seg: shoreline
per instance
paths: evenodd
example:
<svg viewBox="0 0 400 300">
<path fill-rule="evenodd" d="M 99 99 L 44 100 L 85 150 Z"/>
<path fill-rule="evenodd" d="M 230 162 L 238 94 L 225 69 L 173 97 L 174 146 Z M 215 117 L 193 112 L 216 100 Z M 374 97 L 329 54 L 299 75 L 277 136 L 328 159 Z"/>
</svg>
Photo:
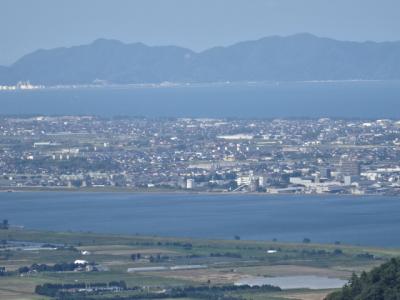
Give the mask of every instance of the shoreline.
<svg viewBox="0 0 400 300">
<path fill-rule="evenodd" d="M 322 197 L 330 197 L 334 196 L 339 198 L 346 197 L 358 197 L 360 198 L 375 197 L 400 198 L 398 195 L 365 194 L 345 194 L 309 193 L 311 194 L 303 193 L 276 193 L 278 194 L 262 192 L 235 192 L 213 191 L 208 192 L 204 191 L 171 190 L 154 189 L 156 190 L 120 188 L 101 188 L 103 187 L 95 188 L 52 188 L 32 187 L 6 188 L 0 187 L 0 193 L 77 193 L 90 193 L 94 194 L 99 193 L 114 194 L 141 194 L 158 195 L 162 194 L 171 195 L 202 195 L 206 196 L 208 195 L 217 196 L 215 195 L 226 196 L 232 195 L 237 196 L 286 196 L 299 196 Z"/>
<path fill-rule="evenodd" d="M 61 237 L 77 235 L 84 235 L 94 237 L 106 237 L 128 239 L 153 240 L 163 240 L 200 243 L 201 242 L 215 243 L 240 244 L 255 244 L 259 245 L 264 244 L 270 244 L 271 246 L 280 247 L 290 246 L 297 247 L 310 248 L 323 247 L 331 249 L 342 248 L 358 249 L 362 250 L 369 249 L 372 251 L 380 251 L 385 252 L 400 251 L 400 247 L 392 246 L 382 246 L 345 243 L 336 244 L 333 242 L 315 242 L 305 243 L 300 241 L 290 240 L 282 240 L 254 239 L 240 239 L 238 240 L 230 238 L 195 237 L 166 235 L 134 233 L 134 234 L 127 233 L 107 232 L 84 230 L 58 230 L 34 228 L 30 227 L 16 228 L 15 227 L 0 232 L 0 236 L 5 233 L 9 233 L 25 235 L 39 235 L 59 236 Z M 28 242 L 32 240 L 24 240 Z"/>
<path fill-rule="evenodd" d="M 201 88 L 218 87 L 241 86 L 253 87 L 272 86 L 276 86 L 288 84 L 336 84 L 359 83 L 374 83 L 387 82 L 398 83 L 400 79 L 391 79 L 387 80 L 383 79 L 339 79 L 337 80 L 333 79 L 329 80 L 271 80 L 249 81 L 232 81 L 200 82 L 183 82 L 137 83 L 131 83 L 123 84 L 119 83 L 97 84 L 90 84 L 92 83 L 82 84 L 38 85 L 31 88 L 18 88 L 15 86 L 4 86 L 5 88 L 0 90 L 0 92 L 11 92 L 26 91 L 30 92 L 41 91 L 58 91 L 81 90 L 122 89 L 159 89 L 182 88 Z"/>
</svg>

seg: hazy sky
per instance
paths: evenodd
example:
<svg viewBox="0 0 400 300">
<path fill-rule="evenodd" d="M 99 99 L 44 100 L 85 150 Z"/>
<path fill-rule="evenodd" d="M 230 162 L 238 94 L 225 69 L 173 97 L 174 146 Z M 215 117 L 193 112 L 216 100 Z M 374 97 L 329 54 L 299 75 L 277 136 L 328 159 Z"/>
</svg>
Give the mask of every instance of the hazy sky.
<svg viewBox="0 0 400 300">
<path fill-rule="evenodd" d="M 227 45 L 239 41 L 259 38 L 270 35 L 287 35 L 303 32 L 339 39 L 363 41 L 368 40 L 382 41 L 387 40 L 400 40 L 400 0 L 0 0 L 0 64 L 10 64 L 23 55 L 39 48 L 50 48 L 88 43 L 98 38 L 112 38 L 127 42 L 135 42 L 140 41 L 150 45 L 174 44 L 199 50 L 218 45 Z"/>
</svg>

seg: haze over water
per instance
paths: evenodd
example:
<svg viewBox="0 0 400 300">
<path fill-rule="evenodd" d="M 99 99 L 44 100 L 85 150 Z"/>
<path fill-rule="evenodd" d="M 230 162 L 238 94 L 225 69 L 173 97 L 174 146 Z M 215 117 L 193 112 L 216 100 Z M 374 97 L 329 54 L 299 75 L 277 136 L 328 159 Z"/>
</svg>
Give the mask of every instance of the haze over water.
<svg viewBox="0 0 400 300">
<path fill-rule="evenodd" d="M 136 88 L 131 87 L 111 88 L 67 89 L 52 90 L 0 92 L 0 114 L 7 115 L 14 114 L 81 115 L 120 116 L 171 117 L 203 117 L 210 118 L 229 117 L 252 118 L 274 118 L 297 117 L 317 118 L 324 117 L 353 118 L 373 119 L 382 118 L 400 119 L 400 81 L 353 81 L 349 82 L 294 82 L 276 83 L 207 85 L 184 87 Z"/>
</svg>

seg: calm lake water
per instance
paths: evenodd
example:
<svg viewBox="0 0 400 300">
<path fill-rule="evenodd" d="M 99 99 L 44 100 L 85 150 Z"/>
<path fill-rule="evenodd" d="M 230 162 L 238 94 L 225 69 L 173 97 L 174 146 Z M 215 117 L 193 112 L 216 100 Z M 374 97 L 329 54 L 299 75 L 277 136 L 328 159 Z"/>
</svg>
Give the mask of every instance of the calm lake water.
<svg viewBox="0 0 400 300">
<path fill-rule="evenodd" d="M 322 83 L 300 82 L 252 84 L 233 84 L 167 88 L 105 88 L 0 92 L 0 114 L 23 114 L 80 115 L 84 114 L 106 116 L 122 115 L 127 116 L 168 117 L 228 117 L 251 118 L 306 117 L 380 118 L 387 118 L 400 119 L 400 81 L 384 81 L 382 82 L 326 82 Z"/>
<path fill-rule="evenodd" d="M 243 239 L 264 240 L 301 241 L 306 237 L 315 242 L 331 243 L 337 241 L 344 243 L 377 246 L 400 247 L 400 199 L 393 197 L 324 196 L 242 195 L 159 194 L 47 192 L 23 193 L 0 193 L 0 219 L 9 219 L 10 223 L 38 229 L 55 230 L 91 231 L 109 233 L 136 234 L 205 238 L 214 238 L 231 239 L 237 234 Z"/>
</svg>

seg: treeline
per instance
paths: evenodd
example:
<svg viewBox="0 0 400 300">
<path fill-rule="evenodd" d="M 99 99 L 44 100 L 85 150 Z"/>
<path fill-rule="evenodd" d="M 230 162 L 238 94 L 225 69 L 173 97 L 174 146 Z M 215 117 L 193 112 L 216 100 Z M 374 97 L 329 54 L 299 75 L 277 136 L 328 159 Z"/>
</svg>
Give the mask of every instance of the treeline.
<svg viewBox="0 0 400 300">
<path fill-rule="evenodd" d="M 7 219 L 3 220 L 0 224 L 0 230 L 5 230 L 9 229 L 9 223 Z"/>
<path fill-rule="evenodd" d="M 191 243 L 185 242 L 163 242 L 165 243 L 158 242 L 158 245 L 170 246 L 177 247 L 181 247 L 187 250 L 191 250 L 193 246 Z"/>
<path fill-rule="evenodd" d="M 170 257 L 165 255 L 158 254 L 153 256 L 153 255 L 148 256 L 144 257 L 139 253 L 136 253 L 131 255 L 131 259 L 134 261 L 139 260 L 143 258 L 145 258 L 149 260 L 149 262 L 154 263 L 162 262 L 167 261 L 171 258 Z"/>
<path fill-rule="evenodd" d="M 167 290 L 164 293 L 143 291 L 140 287 L 127 288 L 124 281 L 118 282 L 111 282 L 107 284 L 103 283 L 91 284 L 89 288 L 93 290 L 91 293 L 83 283 L 69 284 L 52 284 L 48 283 L 36 286 L 35 291 L 36 293 L 44 296 L 55 297 L 61 300 L 97 300 L 100 294 L 104 295 L 107 291 L 101 288 L 109 287 L 107 288 L 117 287 L 123 290 L 142 291 L 135 295 L 124 296 L 118 295 L 111 295 L 107 292 L 107 300 L 125 300 L 148 299 L 186 298 L 188 297 L 200 299 L 221 300 L 238 300 L 242 298 L 228 295 L 226 293 L 238 291 L 261 292 L 274 292 L 281 291 L 281 288 L 269 285 L 251 287 L 247 285 L 239 286 L 232 285 L 218 286 L 200 286 L 196 287 L 192 286 L 186 287 L 178 287 Z"/>
<path fill-rule="evenodd" d="M 60 284 L 44 283 L 46 284 L 35 286 L 35 293 L 41 295 L 51 297 L 57 297 L 61 299 L 81 299 L 79 298 L 74 298 L 76 292 L 82 289 L 86 289 L 89 287 L 84 283 Z M 119 288 L 122 290 L 126 290 L 127 288 L 125 281 L 113 281 L 108 283 L 91 283 L 89 288 L 95 290 L 109 287 L 113 288 Z"/>
<path fill-rule="evenodd" d="M 22 274 L 34 271 L 35 272 L 56 272 L 69 271 L 73 271 L 78 268 L 86 266 L 86 265 L 71 263 L 57 263 L 53 265 L 41 264 L 32 264 L 30 267 L 26 266 L 21 267 L 18 269 L 18 273 Z"/>
<path fill-rule="evenodd" d="M 8 272 L 7 272 L 5 267 L 1 266 L 0 267 L 0 277 L 9 275 Z"/>
<path fill-rule="evenodd" d="M 226 252 L 224 253 L 210 253 L 209 257 L 220 257 L 237 258 L 242 258 L 242 255 L 238 253 Z"/>
<path fill-rule="evenodd" d="M 144 246 L 157 246 L 176 247 L 180 247 L 185 249 L 186 250 L 191 250 L 193 246 L 192 243 L 187 242 L 175 241 L 159 241 L 155 242 L 149 241 L 137 241 L 132 243 L 131 244 L 131 245 Z"/>
<path fill-rule="evenodd" d="M 157 254 L 157 255 L 144 256 L 140 253 L 135 253 L 130 256 L 133 261 L 141 260 L 141 259 L 145 258 L 149 260 L 149 262 L 154 263 L 164 262 L 170 260 L 170 257 L 166 255 Z M 238 253 L 228 252 L 221 253 L 217 252 L 215 253 L 210 253 L 209 256 L 212 257 L 219 257 L 238 258 L 242 258 L 242 255 Z M 194 255 L 188 255 L 184 257 L 186 258 L 199 258 L 203 256 L 192 254 Z"/>
<path fill-rule="evenodd" d="M 345 285 L 340 291 L 332 293 L 326 297 L 326 300 L 396 300 L 400 299 L 400 258 L 394 258 L 380 266 L 375 268 L 369 272 L 364 272 L 359 276 L 354 274 L 348 284 Z"/>
</svg>

